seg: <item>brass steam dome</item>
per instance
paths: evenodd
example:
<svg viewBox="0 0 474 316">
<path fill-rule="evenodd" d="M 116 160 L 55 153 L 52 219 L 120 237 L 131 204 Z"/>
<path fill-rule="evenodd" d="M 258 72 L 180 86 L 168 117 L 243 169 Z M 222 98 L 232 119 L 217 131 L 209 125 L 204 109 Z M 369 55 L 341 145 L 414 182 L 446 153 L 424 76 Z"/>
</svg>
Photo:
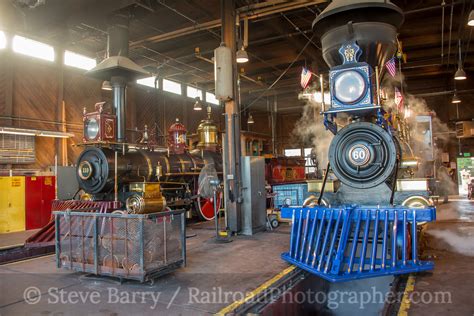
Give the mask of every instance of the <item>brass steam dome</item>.
<svg viewBox="0 0 474 316">
<path fill-rule="evenodd" d="M 198 137 L 199 141 L 197 145 L 198 149 L 210 148 L 208 147 L 214 148 L 218 146 L 218 128 L 214 122 L 211 118 L 211 108 L 209 105 L 207 108 L 207 119 L 202 120 L 197 129 Z"/>
</svg>

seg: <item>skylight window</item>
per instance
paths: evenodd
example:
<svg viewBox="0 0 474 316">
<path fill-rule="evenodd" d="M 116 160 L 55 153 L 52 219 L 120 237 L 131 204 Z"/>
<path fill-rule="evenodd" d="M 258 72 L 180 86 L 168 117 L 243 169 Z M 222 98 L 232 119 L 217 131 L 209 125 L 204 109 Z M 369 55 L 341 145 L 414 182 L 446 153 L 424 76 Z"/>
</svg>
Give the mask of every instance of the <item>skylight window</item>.
<svg viewBox="0 0 474 316">
<path fill-rule="evenodd" d="M 5 33 L 2 31 L 0 31 L 0 49 L 2 49 L 6 48 L 6 44 L 7 44 Z"/>
<path fill-rule="evenodd" d="M 70 51 L 65 50 L 64 55 L 64 63 L 65 65 L 81 69 L 88 70 L 94 68 L 97 64 L 96 60 Z"/>
<path fill-rule="evenodd" d="M 220 104 L 219 100 L 217 100 L 214 94 L 207 92 L 206 93 L 206 102 L 213 104 L 218 105 Z"/>
<path fill-rule="evenodd" d="M 55 53 L 53 47 L 44 43 L 43 43 L 20 36 L 16 35 L 13 38 L 12 48 L 14 52 L 25 55 L 49 61 L 54 61 L 55 57 Z"/>
<path fill-rule="evenodd" d="M 202 90 L 196 88 L 191 86 L 187 86 L 187 97 L 193 98 L 199 97 L 202 101 L 203 99 L 203 94 Z"/>
<path fill-rule="evenodd" d="M 136 82 L 141 85 L 143 85 L 149 87 L 155 88 L 155 77 L 148 77 L 146 78 L 138 79 Z M 159 82 L 157 79 L 156 84 L 156 88 L 160 87 L 159 86 Z"/>
<path fill-rule="evenodd" d="M 181 84 L 170 80 L 164 79 L 163 80 L 163 90 L 168 92 L 181 95 L 182 93 Z"/>
</svg>

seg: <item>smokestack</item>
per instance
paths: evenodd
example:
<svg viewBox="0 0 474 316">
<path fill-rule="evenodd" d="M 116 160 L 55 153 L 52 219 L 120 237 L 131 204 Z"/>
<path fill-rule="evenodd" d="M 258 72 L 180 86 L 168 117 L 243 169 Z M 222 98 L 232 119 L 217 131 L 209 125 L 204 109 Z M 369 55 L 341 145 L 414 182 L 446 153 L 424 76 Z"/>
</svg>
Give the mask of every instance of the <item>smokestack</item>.
<svg viewBox="0 0 474 316">
<path fill-rule="evenodd" d="M 113 95 L 113 103 L 117 120 L 117 142 L 126 142 L 126 88 L 127 82 L 151 75 L 128 58 L 129 48 L 129 35 L 128 18 L 120 15 L 115 15 L 110 18 L 109 22 L 107 44 L 107 58 L 105 59 L 94 68 L 88 71 L 86 74 L 97 79 L 106 80 L 111 82 Z"/>
<path fill-rule="evenodd" d="M 331 67 L 342 64 L 342 60 L 339 51 L 341 45 L 349 41 L 356 41 L 362 51 L 362 55 L 359 60 L 364 61 L 373 67 L 377 66 L 382 67 L 387 59 L 391 58 L 396 51 L 397 47 L 396 37 L 398 28 L 403 24 L 404 18 L 402 10 L 388 0 L 368 0 L 364 1 L 342 0 L 334 0 L 327 7 L 313 22 L 313 30 L 316 36 L 320 38 L 322 47 L 323 57 L 327 64 Z"/>
<path fill-rule="evenodd" d="M 129 53 L 129 23 L 128 18 L 120 15 L 117 15 L 110 18 L 108 27 L 107 32 L 108 35 L 107 40 L 107 57 L 117 56 L 121 56 L 128 57 Z"/>
</svg>

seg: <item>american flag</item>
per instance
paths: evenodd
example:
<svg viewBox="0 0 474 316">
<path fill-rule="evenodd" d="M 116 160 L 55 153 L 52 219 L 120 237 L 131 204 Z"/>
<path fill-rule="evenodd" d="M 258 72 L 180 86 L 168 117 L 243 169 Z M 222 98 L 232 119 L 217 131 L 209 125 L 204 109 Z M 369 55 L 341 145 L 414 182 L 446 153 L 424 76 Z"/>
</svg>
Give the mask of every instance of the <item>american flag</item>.
<svg viewBox="0 0 474 316">
<path fill-rule="evenodd" d="M 403 108 L 404 106 L 403 101 L 404 101 L 402 93 L 401 93 L 397 87 L 395 87 L 395 92 L 394 101 L 396 105 L 399 112 L 399 113 L 403 113 L 404 109 Z"/>
<path fill-rule="evenodd" d="M 392 77 L 395 77 L 396 73 L 396 66 L 395 57 L 392 57 L 385 65 L 385 66 Z"/>
<path fill-rule="evenodd" d="M 300 82 L 303 89 L 305 89 L 308 85 L 310 81 L 312 76 L 312 72 L 310 71 L 305 67 L 302 68 L 301 77 L 301 82 Z"/>
</svg>

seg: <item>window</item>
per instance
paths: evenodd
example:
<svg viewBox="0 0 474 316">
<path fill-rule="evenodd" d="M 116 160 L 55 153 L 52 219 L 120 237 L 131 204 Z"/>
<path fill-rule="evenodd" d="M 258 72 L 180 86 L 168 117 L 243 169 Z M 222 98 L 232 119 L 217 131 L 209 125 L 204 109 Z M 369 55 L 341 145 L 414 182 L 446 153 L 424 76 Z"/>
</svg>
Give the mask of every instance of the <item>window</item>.
<svg viewBox="0 0 474 316">
<path fill-rule="evenodd" d="M 306 173 L 315 173 L 316 171 L 316 167 L 313 163 L 313 161 L 311 158 L 311 154 L 312 148 L 304 148 L 305 166 Z"/>
<path fill-rule="evenodd" d="M 284 155 L 287 157 L 292 157 L 297 156 L 301 157 L 301 149 L 299 148 L 295 149 L 285 149 L 284 151 Z"/>
<path fill-rule="evenodd" d="M 155 88 L 155 79 L 158 79 L 155 77 L 146 77 L 148 78 L 138 79 L 136 82 L 141 85 L 143 85 L 149 87 Z M 156 88 L 160 87 L 159 86 L 159 82 L 160 81 L 156 80 Z"/>
<path fill-rule="evenodd" d="M 96 60 L 70 51 L 65 50 L 64 55 L 64 63 L 65 65 L 81 69 L 88 70 L 94 68 L 97 64 Z"/>
<path fill-rule="evenodd" d="M 187 97 L 193 98 L 199 97 L 201 101 L 202 99 L 203 101 L 203 94 L 202 90 L 196 88 L 191 86 L 187 86 L 187 93 L 186 91 Z"/>
<path fill-rule="evenodd" d="M 54 48 L 51 46 L 37 41 L 26 38 L 21 36 L 15 35 L 13 38 L 13 43 L 12 45 L 13 51 L 21 54 L 41 59 L 49 61 L 54 61 L 55 55 Z"/>
<path fill-rule="evenodd" d="M 206 93 L 206 102 L 213 104 L 218 105 L 220 104 L 219 100 L 217 100 L 214 94 L 207 92 Z"/>
<path fill-rule="evenodd" d="M 313 95 L 313 101 L 317 102 L 318 103 L 322 103 L 322 96 L 321 92 L 315 92 Z M 330 93 L 326 92 L 324 94 L 324 101 L 326 104 L 330 104 L 331 102 L 331 98 Z"/>
<path fill-rule="evenodd" d="M 6 48 L 7 41 L 6 38 L 5 33 L 2 31 L 0 31 L 0 49 L 2 49 Z"/>
<path fill-rule="evenodd" d="M 182 93 L 181 84 L 170 80 L 164 79 L 163 80 L 163 90 L 168 92 L 181 95 Z"/>
</svg>

